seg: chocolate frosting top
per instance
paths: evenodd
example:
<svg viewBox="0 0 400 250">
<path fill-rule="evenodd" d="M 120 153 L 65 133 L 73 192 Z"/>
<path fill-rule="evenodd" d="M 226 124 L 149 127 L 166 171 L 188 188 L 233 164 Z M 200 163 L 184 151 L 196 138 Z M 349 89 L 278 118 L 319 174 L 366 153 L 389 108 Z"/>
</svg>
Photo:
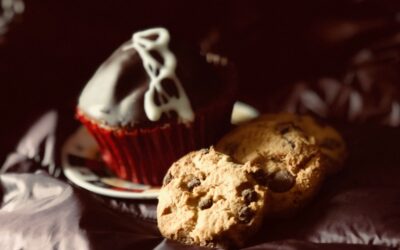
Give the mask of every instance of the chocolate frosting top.
<svg viewBox="0 0 400 250">
<path fill-rule="evenodd" d="M 199 54 L 199 50 L 187 44 L 178 42 L 173 39 L 169 39 L 169 32 L 162 28 L 158 28 L 135 33 L 132 40 L 126 42 L 115 51 L 99 68 L 87 84 L 81 94 L 78 106 L 79 110 L 91 118 L 108 126 L 117 127 L 149 126 L 167 121 L 189 122 L 193 121 L 195 112 L 212 102 L 224 91 L 223 83 L 213 66 L 206 62 L 205 58 Z"/>
</svg>

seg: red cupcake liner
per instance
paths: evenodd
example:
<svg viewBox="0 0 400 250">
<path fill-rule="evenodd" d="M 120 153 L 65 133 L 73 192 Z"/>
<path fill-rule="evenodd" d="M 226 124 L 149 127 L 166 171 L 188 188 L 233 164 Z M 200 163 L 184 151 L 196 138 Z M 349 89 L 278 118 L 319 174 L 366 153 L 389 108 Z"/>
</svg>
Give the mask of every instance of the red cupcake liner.
<svg viewBox="0 0 400 250">
<path fill-rule="evenodd" d="M 117 129 L 104 126 L 91 119 L 86 117 L 83 113 L 78 110 L 77 117 L 94 137 L 98 143 L 102 157 L 108 168 L 120 178 L 134 182 L 156 186 L 160 186 L 164 176 L 171 164 L 187 153 L 194 150 L 211 145 L 229 128 L 233 102 L 227 102 L 223 105 L 219 105 L 212 108 L 212 111 L 196 114 L 196 118 L 194 122 L 187 125 L 179 123 L 170 123 L 150 128 Z"/>
</svg>

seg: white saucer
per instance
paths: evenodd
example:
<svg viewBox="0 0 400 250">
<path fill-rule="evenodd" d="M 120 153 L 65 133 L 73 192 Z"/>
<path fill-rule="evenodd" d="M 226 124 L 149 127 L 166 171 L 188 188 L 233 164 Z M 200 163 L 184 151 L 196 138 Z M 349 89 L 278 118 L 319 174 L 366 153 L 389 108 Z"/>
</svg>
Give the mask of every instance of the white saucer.
<svg viewBox="0 0 400 250">
<path fill-rule="evenodd" d="M 74 184 L 89 191 L 102 195 L 116 198 L 137 199 L 156 199 L 159 191 L 159 187 L 152 186 L 134 183 L 126 181 L 114 176 L 110 173 L 107 173 L 103 163 L 99 156 L 99 151 L 96 142 L 82 125 L 76 132 L 69 137 L 63 146 L 62 151 L 62 159 L 61 157 L 63 171 L 66 177 Z M 254 108 L 242 102 L 236 102 L 232 113 L 231 124 L 237 124 L 258 116 L 259 112 Z"/>
</svg>

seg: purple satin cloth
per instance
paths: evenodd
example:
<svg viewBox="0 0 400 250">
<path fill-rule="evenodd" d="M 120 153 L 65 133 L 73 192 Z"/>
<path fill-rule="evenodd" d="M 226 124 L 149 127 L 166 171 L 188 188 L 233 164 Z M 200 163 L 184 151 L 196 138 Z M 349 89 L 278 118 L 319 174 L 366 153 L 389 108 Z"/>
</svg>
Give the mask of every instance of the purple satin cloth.
<svg viewBox="0 0 400 250">
<path fill-rule="evenodd" d="M 96 195 L 71 185 L 62 174 L 59 163 L 59 147 L 65 138 L 76 129 L 76 122 L 63 116 L 55 111 L 49 111 L 38 120 L 21 140 L 15 152 L 11 153 L 1 169 L 0 182 L 1 186 L 0 225 L 0 249 L 197 249 L 163 239 L 158 230 L 155 219 L 156 201 L 112 199 Z M 400 247 L 400 183 L 398 179 L 400 172 L 399 164 L 400 160 L 397 144 L 400 137 L 400 133 L 398 129 L 376 124 L 346 124 L 338 124 L 338 128 L 343 132 L 349 144 L 350 156 L 343 171 L 326 181 L 321 191 L 311 204 L 292 219 L 266 221 L 260 231 L 248 242 L 245 249 L 387 249 Z"/>
<path fill-rule="evenodd" d="M 0 249 L 126 249 L 133 248 L 148 249 L 157 245 L 162 240 L 154 223 L 136 218 L 133 214 L 111 209 L 108 205 L 85 193 L 72 187 L 66 183 L 42 173 L 36 174 L 3 174 L 0 179 L 5 192 L 0 213 L 1 228 L 0 233 Z"/>
</svg>

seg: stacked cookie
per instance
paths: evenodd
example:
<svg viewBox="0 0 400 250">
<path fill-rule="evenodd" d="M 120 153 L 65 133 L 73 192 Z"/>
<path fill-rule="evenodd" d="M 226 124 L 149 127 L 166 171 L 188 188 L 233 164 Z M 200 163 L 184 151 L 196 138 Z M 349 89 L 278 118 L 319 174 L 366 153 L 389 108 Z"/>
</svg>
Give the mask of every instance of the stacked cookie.
<svg viewBox="0 0 400 250">
<path fill-rule="evenodd" d="M 318 190 L 326 176 L 337 172 L 343 165 L 346 153 L 344 140 L 338 132 L 331 127 L 320 123 L 308 116 L 302 116 L 291 114 L 274 114 L 265 115 L 239 127 L 229 133 L 217 143 L 216 150 L 231 156 L 240 163 L 250 162 L 261 167 L 264 171 L 259 175 L 260 183 L 267 187 L 271 194 L 271 207 L 268 215 L 276 217 L 286 217 L 294 214 L 312 198 Z"/>
<path fill-rule="evenodd" d="M 261 224 L 264 217 L 288 217 L 300 210 L 317 192 L 326 176 L 333 174 L 341 168 L 346 155 L 346 149 L 344 141 L 340 134 L 331 127 L 317 122 L 312 117 L 289 114 L 275 114 L 262 116 L 238 127 L 223 137 L 215 147 L 190 153 L 173 164 L 166 175 L 159 197 L 157 213 L 159 230 L 166 237 L 187 244 L 216 247 L 242 246 L 244 242 Z"/>
</svg>

